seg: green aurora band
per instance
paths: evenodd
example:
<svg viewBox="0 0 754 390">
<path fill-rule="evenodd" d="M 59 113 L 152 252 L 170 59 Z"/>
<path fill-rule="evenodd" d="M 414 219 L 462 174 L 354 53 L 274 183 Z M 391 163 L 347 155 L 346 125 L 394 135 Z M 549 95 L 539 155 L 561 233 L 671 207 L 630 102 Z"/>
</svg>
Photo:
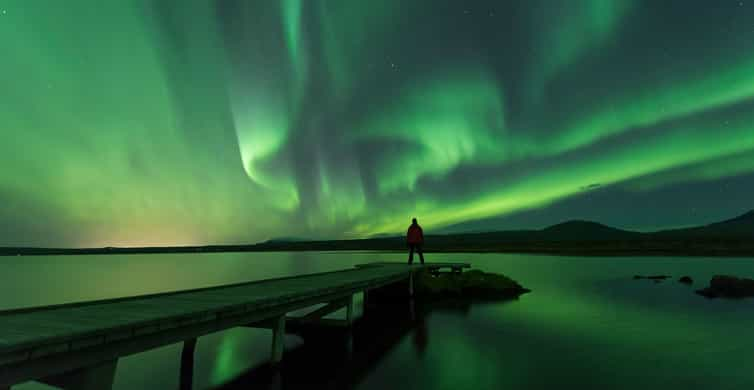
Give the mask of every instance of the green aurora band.
<svg viewBox="0 0 754 390">
<path fill-rule="evenodd" d="M 687 193 L 688 186 L 704 188 L 754 174 L 754 34 L 754 5 L 738 2 L 582 0 L 546 0 L 511 2 L 296 0 L 240 1 L 50 1 L 0 0 L 0 133 L 0 245 L 75 246 L 246 243 L 282 236 L 357 237 L 402 231 L 412 215 L 430 230 L 547 207 L 596 191 Z M 661 211 L 653 225 L 677 225 L 692 221 L 665 218 Z M 713 204 L 727 203 L 725 192 L 715 199 L 696 199 Z M 631 219 L 602 221 L 632 226 Z M 723 217 L 710 208 L 706 218 Z M 576 219 L 586 210 L 572 210 Z"/>
</svg>

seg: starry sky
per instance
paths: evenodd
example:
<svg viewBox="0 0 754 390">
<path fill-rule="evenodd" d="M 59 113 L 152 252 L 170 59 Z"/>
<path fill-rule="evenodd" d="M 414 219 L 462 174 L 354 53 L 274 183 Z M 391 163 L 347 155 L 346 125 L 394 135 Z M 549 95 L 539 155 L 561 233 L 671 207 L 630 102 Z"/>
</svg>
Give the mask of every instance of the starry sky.
<svg viewBox="0 0 754 390">
<path fill-rule="evenodd" d="M 589 219 L 624 228 L 647 230 L 704 223 L 734 216 L 754 206 L 754 0 L 523 0 L 519 1 L 393 0 L 159 0 L 108 1 L 0 0 L 0 246 L 106 246 L 247 243 L 278 237 L 353 238 L 404 231 L 414 215 L 429 233 L 541 227 L 568 219 Z"/>
</svg>

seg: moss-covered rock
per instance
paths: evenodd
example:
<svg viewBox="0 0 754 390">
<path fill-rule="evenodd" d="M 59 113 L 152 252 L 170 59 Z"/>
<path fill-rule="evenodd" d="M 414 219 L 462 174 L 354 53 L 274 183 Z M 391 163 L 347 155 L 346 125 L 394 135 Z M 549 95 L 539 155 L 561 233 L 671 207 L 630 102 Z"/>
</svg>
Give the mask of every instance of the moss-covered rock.
<svg viewBox="0 0 754 390">
<path fill-rule="evenodd" d="M 416 275 L 415 284 L 416 293 L 421 296 L 455 296 L 471 298 L 515 298 L 530 291 L 506 276 L 477 270 L 472 270 L 464 273 L 446 273 L 434 274 L 427 272 L 421 272 Z"/>
<path fill-rule="evenodd" d="M 706 297 L 711 298 L 723 297 L 726 298 L 741 298 L 754 296 L 754 280 L 745 278 L 741 278 L 725 275 L 716 275 L 711 279 L 709 287 L 697 291 L 697 293 Z"/>
</svg>

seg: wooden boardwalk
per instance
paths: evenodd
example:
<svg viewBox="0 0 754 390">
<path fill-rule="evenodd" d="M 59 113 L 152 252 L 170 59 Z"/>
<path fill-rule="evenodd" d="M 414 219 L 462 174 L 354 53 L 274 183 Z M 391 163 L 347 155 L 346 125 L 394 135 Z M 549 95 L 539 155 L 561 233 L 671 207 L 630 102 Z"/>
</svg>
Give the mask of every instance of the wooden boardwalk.
<svg viewBox="0 0 754 390">
<path fill-rule="evenodd" d="M 432 263 L 408 266 L 403 263 L 374 263 L 347 270 L 290 277 L 208 288 L 117 299 L 4 311 L 0 311 L 0 389 L 29 380 L 36 380 L 66 388 L 106 388 L 112 380 L 118 358 L 173 343 L 187 341 L 192 351 L 198 336 L 238 326 L 267 327 L 273 329 L 272 361 L 282 358 L 282 336 L 285 331 L 286 313 L 325 303 L 324 307 L 306 316 L 311 321 L 345 307 L 349 323 L 353 309 L 353 295 L 405 280 L 412 280 L 411 275 L 418 270 L 448 268 L 458 271 L 470 265 L 461 263 Z"/>
</svg>

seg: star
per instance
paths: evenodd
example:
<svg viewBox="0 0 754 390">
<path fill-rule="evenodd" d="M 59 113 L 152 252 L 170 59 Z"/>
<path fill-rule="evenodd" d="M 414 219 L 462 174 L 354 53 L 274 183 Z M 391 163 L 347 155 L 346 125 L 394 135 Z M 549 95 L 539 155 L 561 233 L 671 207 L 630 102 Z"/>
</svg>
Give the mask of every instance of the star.
<svg viewBox="0 0 754 390">
<path fill-rule="evenodd" d="M 3 9 L 1 13 L 4 15 L 8 14 L 7 13 L 7 10 Z"/>
</svg>

